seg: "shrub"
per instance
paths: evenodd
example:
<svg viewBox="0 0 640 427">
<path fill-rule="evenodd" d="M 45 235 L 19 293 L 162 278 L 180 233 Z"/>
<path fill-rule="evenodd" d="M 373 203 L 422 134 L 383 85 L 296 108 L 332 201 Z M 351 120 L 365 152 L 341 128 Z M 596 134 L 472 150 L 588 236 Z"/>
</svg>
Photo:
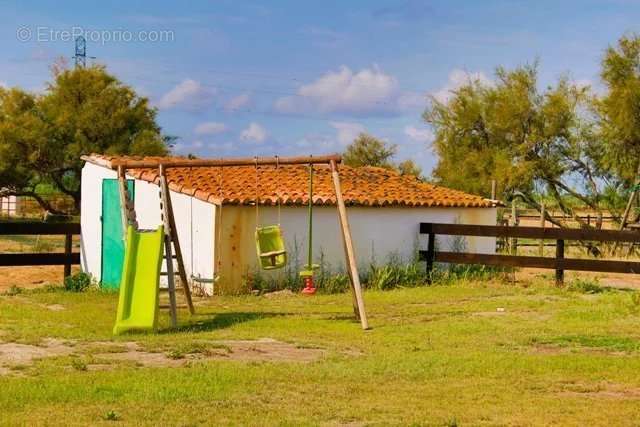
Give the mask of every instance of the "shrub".
<svg viewBox="0 0 640 427">
<path fill-rule="evenodd" d="M 104 414 L 102 418 L 106 421 L 117 421 L 121 419 L 120 415 L 116 412 L 113 410 L 109 410 Z"/>
<path fill-rule="evenodd" d="M 8 290 L 4 292 L 4 295 L 10 296 L 14 296 L 22 293 L 23 291 L 23 289 L 22 288 L 15 285 L 12 285 Z"/>
<path fill-rule="evenodd" d="M 72 359 L 71 364 L 71 365 L 75 370 L 82 371 L 87 371 L 88 368 L 86 363 L 82 360 L 80 359 Z"/>
<path fill-rule="evenodd" d="M 64 279 L 64 286 L 65 290 L 73 292 L 81 292 L 87 290 L 91 285 L 91 277 L 85 273 L 81 272 L 73 275 L 69 276 Z"/>
<path fill-rule="evenodd" d="M 436 265 L 432 274 L 432 283 L 440 285 L 448 285 L 457 283 L 461 281 L 486 281 L 498 279 L 503 281 L 505 277 L 504 273 L 512 270 L 508 267 L 499 267 L 480 265 L 466 265 L 449 264 L 445 265 Z"/>
<path fill-rule="evenodd" d="M 333 275 L 329 275 L 316 283 L 318 290 L 323 293 L 330 294 L 342 293 L 348 291 L 350 288 L 350 280 L 348 274 L 335 274 Z"/>
<path fill-rule="evenodd" d="M 605 290 L 600 284 L 597 279 L 576 279 L 571 282 L 568 288 L 569 290 L 583 293 L 588 294 L 595 294 L 604 292 Z"/>
</svg>

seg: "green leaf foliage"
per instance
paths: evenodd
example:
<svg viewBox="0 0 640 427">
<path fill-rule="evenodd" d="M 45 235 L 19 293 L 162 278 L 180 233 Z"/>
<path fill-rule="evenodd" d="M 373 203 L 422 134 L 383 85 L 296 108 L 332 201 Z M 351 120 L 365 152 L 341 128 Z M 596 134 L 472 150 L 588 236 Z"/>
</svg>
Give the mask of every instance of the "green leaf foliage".
<svg viewBox="0 0 640 427">
<path fill-rule="evenodd" d="M 43 94 L 32 94 L 19 89 L 0 89 L 0 186 L 5 194 L 29 195 L 37 198 L 46 210 L 56 211 L 41 198 L 37 197 L 35 189 L 39 184 L 52 184 L 57 190 L 72 197 L 79 211 L 80 191 L 81 155 L 93 153 L 128 155 L 162 155 L 167 153 L 168 147 L 156 121 L 156 110 L 149 106 L 148 99 L 137 95 L 133 89 L 125 85 L 99 65 L 94 67 L 69 69 L 58 68 Z"/>
</svg>

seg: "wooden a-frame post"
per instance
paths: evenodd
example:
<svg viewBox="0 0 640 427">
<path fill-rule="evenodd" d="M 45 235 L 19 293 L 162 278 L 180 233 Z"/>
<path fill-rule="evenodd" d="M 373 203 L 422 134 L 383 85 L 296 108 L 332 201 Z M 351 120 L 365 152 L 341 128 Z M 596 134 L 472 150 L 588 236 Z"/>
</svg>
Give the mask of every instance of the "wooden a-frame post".
<svg viewBox="0 0 640 427">
<path fill-rule="evenodd" d="M 169 240 L 169 246 L 173 241 L 173 246 L 178 267 L 178 272 L 189 311 L 192 316 L 195 312 L 192 300 L 190 287 L 187 280 L 183 257 L 178 237 L 174 214 L 166 175 L 164 165 L 159 165 L 160 185 L 162 195 L 163 213 L 163 217 L 165 220 L 165 233 Z M 172 263 L 172 259 L 167 259 L 167 263 Z"/>
<path fill-rule="evenodd" d="M 353 245 L 346 209 L 341 189 L 340 180 L 336 162 L 331 159 L 330 164 L 331 173 L 336 199 L 345 252 L 346 259 L 353 296 L 355 300 L 354 308 L 364 330 L 369 329 L 362 292 Z"/>
</svg>

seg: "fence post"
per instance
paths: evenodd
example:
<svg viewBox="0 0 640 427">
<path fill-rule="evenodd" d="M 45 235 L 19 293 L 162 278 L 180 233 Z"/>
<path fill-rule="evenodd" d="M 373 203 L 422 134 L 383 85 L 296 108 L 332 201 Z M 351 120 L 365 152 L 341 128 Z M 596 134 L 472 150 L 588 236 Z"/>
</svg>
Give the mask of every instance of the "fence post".
<svg viewBox="0 0 640 427">
<path fill-rule="evenodd" d="M 430 284 L 432 283 L 432 279 L 433 267 L 435 256 L 435 234 L 430 231 L 428 235 L 428 239 L 427 256 L 426 263 L 427 283 Z"/>
<path fill-rule="evenodd" d="M 512 202 L 511 217 L 512 227 L 518 227 L 517 210 L 515 198 Z M 512 255 L 517 255 L 517 251 L 518 239 L 514 236 L 511 240 L 511 249 Z"/>
<path fill-rule="evenodd" d="M 65 278 L 71 275 L 71 265 L 72 243 L 72 235 L 70 234 L 66 234 L 65 237 L 65 255 L 66 257 L 64 267 L 64 278 Z"/>
<path fill-rule="evenodd" d="M 560 260 L 564 259 L 564 240 L 559 239 L 556 243 L 556 272 L 555 277 L 557 286 L 562 286 L 564 282 L 564 270 L 558 265 Z"/>
<path fill-rule="evenodd" d="M 545 206 L 543 201 L 540 206 L 541 207 L 540 212 L 540 226 L 541 228 L 545 228 L 546 221 L 545 214 Z M 544 256 L 544 239 L 540 239 L 539 248 L 539 256 Z"/>
</svg>

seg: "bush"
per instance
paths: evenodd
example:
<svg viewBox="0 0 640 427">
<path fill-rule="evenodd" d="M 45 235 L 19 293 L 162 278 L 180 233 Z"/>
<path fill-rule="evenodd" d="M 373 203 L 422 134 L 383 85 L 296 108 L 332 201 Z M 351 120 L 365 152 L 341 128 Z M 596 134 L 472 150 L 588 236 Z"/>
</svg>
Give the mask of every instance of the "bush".
<svg viewBox="0 0 640 427">
<path fill-rule="evenodd" d="M 576 279 L 571 282 L 567 290 L 579 292 L 587 294 L 595 294 L 604 292 L 605 290 L 600 284 L 597 279 Z"/>
<path fill-rule="evenodd" d="M 350 288 L 350 280 L 348 274 L 333 274 L 322 277 L 317 281 L 316 286 L 321 293 L 330 294 L 342 293 L 347 292 Z"/>
<path fill-rule="evenodd" d="M 85 273 L 82 272 L 69 276 L 64 279 L 64 286 L 65 290 L 73 292 L 83 292 L 91 286 L 91 277 Z"/>
<path fill-rule="evenodd" d="M 424 269 L 420 264 L 416 262 L 405 264 L 392 260 L 390 263 L 382 266 L 371 265 L 369 275 L 366 279 L 367 289 L 386 290 L 401 287 L 411 287 L 420 285 L 426 283 L 426 275 Z"/>
</svg>

